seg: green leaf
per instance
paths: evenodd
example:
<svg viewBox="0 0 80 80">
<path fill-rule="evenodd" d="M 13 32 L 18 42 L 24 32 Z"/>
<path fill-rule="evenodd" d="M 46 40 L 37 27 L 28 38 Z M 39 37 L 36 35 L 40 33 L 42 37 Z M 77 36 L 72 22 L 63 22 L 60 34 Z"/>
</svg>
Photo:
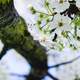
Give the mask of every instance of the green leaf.
<svg viewBox="0 0 80 80">
<path fill-rule="evenodd" d="M 44 5 L 46 6 L 49 6 L 49 2 L 47 1 L 46 0 Z"/>
<path fill-rule="evenodd" d="M 39 21 L 38 19 L 37 24 L 40 25 L 41 23 L 40 19 Z"/>
<path fill-rule="evenodd" d="M 76 18 L 72 20 L 72 23 L 76 26 L 80 27 L 80 16 L 77 16 Z"/>
<path fill-rule="evenodd" d="M 32 13 L 33 14 L 37 13 L 36 12 L 36 9 L 32 6 L 31 5 L 30 10 Z"/>
</svg>

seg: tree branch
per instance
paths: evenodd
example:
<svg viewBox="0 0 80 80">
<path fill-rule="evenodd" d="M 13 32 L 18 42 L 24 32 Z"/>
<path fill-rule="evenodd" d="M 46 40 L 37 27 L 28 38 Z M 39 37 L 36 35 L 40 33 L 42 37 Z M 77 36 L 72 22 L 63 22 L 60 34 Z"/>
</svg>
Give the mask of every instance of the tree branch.
<svg viewBox="0 0 80 80">
<path fill-rule="evenodd" d="M 77 57 L 69 61 L 64 62 L 51 66 L 48 67 L 48 70 L 50 68 L 54 68 L 64 65 L 70 64 L 79 59 L 80 57 L 80 56 Z"/>
</svg>

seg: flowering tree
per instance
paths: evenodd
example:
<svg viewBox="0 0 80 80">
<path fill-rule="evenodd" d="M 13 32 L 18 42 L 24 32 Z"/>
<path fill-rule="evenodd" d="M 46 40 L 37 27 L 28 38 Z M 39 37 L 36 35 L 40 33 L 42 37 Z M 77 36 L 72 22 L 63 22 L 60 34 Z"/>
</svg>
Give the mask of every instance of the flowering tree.
<svg viewBox="0 0 80 80">
<path fill-rule="evenodd" d="M 69 1 L 59 0 L 59 2 L 56 1 L 56 2 L 53 0 L 47 1 L 49 0 L 44 0 L 42 5 L 42 9 L 45 9 L 43 10 L 45 11 L 36 9 L 36 6 L 31 6 L 30 4 L 29 8 L 30 6 L 30 11 L 31 11 L 33 15 L 37 15 L 37 20 L 35 24 L 38 28 L 40 32 L 41 31 L 44 35 L 48 35 L 46 36 L 51 40 L 51 44 L 53 44 L 47 47 L 49 47 L 59 51 L 65 49 L 63 48 L 68 47 L 74 49 L 74 50 L 79 49 L 80 45 L 79 47 L 79 32 L 80 20 L 79 22 L 80 18 L 79 17 L 80 13 L 79 9 L 76 5 L 76 1 L 75 0 Z M 63 6 L 65 9 L 60 10 Z M 68 5 L 66 6 L 64 7 L 64 5 Z"/>
<path fill-rule="evenodd" d="M 59 63 L 52 66 L 48 66 L 47 63 L 47 57 L 48 55 L 46 54 L 47 50 L 53 49 L 54 50 L 62 51 L 65 47 L 71 48 L 73 50 L 78 50 L 80 47 L 80 40 L 79 31 L 80 21 L 79 8 L 75 5 L 76 1 L 75 0 L 69 1 L 60 0 L 54 4 L 54 0 L 43 0 L 42 3 L 42 7 L 40 10 L 35 7 L 37 6 L 33 5 L 29 5 L 29 9 L 31 13 L 31 14 L 36 16 L 36 20 L 34 24 L 31 23 L 31 25 L 29 24 L 26 25 L 25 22 L 19 15 L 14 7 L 13 0 L 0 0 L 0 27 L 0 38 L 4 44 L 4 47 L 0 55 L 0 60 L 5 55 L 6 51 L 12 48 L 13 48 L 23 56 L 28 61 L 31 66 L 31 71 L 29 75 L 28 76 L 24 75 L 23 76 L 23 77 L 27 77 L 28 80 L 42 80 L 47 75 L 53 79 L 54 80 L 58 80 L 59 77 L 55 77 L 51 75 L 48 71 L 48 69 L 53 68 L 57 68 L 63 65 L 69 64 L 80 58 L 80 56 L 77 57 L 69 61 Z M 36 26 L 41 35 L 41 39 L 38 41 L 33 40 L 33 38 L 28 31 L 28 30 L 29 29 L 25 28 L 30 26 L 34 27 Z M 68 5 L 64 7 L 67 7 L 63 9 L 63 6 L 64 4 Z M 75 80 L 79 80 L 79 78 L 75 78 Z M 48 39 L 49 44 L 46 42 Z M 40 44 L 40 43 L 43 45 L 42 47 Z M 62 9 L 59 9 L 60 6 Z M 20 76 L 22 75 L 17 75 Z M 56 6 L 57 5 L 59 6 Z"/>
<path fill-rule="evenodd" d="M 37 27 L 38 30 L 41 34 L 39 39 L 40 43 L 44 46 L 49 50 L 51 50 L 64 51 L 65 48 L 70 48 L 71 50 L 75 52 L 76 51 L 78 51 L 80 47 L 79 42 L 80 44 L 79 37 L 80 39 L 79 33 L 80 29 L 79 31 L 80 21 L 79 22 L 80 18 L 80 10 L 77 4 L 78 3 L 80 2 L 73 0 L 63 1 L 65 0 L 56 0 L 58 1 L 52 0 L 40 0 L 36 1 L 37 4 L 34 3 L 34 2 L 30 4 L 29 3 L 29 7 L 28 5 L 30 11 L 35 17 L 34 16 L 35 20 L 34 18 L 35 21 L 33 25 L 28 25 L 33 27 L 30 28 L 34 31 L 33 28 L 34 27 Z M 60 64 L 55 65 L 57 66 L 55 67 L 62 65 L 67 64 L 67 62 L 65 64 L 64 62 Z M 34 34 L 33 36 L 34 38 L 36 34 Z M 72 62 L 68 62 L 69 63 L 73 62 L 74 60 L 71 61 Z M 52 67 L 54 67 L 53 65 Z"/>
</svg>

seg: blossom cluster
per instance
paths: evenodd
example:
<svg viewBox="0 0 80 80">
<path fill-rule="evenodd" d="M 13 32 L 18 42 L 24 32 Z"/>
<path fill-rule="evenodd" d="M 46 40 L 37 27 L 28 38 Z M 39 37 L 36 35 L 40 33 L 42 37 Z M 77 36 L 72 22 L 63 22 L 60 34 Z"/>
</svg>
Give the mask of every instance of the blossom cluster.
<svg viewBox="0 0 80 80">
<path fill-rule="evenodd" d="M 70 3 L 68 1 L 64 0 L 56 0 L 58 1 L 52 0 L 37 0 L 37 2 L 35 2 L 39 5 L 29 5 L 29 8 L 33 16 L 34 14 L 35 18 L 35 23 L 33 27 L 36 26 L 41 34 L 40 38 L 39 39 L 40 43 L 46 47 L 50 49 L 52 49 L 56 50 L 61 51 L 66 47 L 73 49 L 71 50 L 76 50 L 80 49 L 80 44 L 79 46 L 80 40 L 80 16 L 78 12 L 76 15 L 74 13 L 69 17 L 67 13 L 66 13 L 63 15 L 59 14 L 62 12 L 66 10 L 67 9 L 69 9 L 70 5 Z M 70 18 L 71 16 L 72 18 L 72 19 Z M 77 5 L 76 7 L 78 8 Z M 39 8 L 40 7 L 42 8 Z"/>
</svg>

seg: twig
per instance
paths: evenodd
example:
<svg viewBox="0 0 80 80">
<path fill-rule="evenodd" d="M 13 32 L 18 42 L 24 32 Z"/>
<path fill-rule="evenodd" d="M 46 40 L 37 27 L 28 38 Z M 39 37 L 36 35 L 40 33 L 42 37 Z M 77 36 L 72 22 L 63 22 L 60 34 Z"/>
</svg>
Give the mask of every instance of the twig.
<svg viewBox="0 0 80 80">
<path fill-rule="evenodd" d="M 35 12 L 40 13 L 50 16 L 54 16 L 52 14 L 48 14 L 43 12 L 37 11 Z"/>
<path fill-rule="evenodd" d="M 51 66 L 47 67 L 49 68 L 53 68 L 58 67 L 64 65 L 70 64 L 79 59 L 80 57 L 80 56 L 77 57 L 69 61 L 64 62 Z"/>
</svg>

